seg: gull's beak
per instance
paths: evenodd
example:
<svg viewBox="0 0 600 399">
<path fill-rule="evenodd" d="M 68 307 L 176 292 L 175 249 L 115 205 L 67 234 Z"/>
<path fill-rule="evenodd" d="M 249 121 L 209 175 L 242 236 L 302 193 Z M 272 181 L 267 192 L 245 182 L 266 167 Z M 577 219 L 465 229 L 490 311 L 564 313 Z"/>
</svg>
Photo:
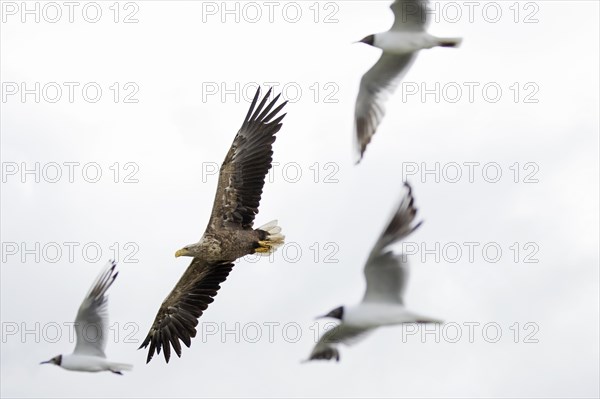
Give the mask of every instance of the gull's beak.
<svg viewBox="0 0 600 399">
<path fill-rule="evenodd" d="M 318 320 L 329 317 L 328 315 L 322 315 L 315 317 L 315 320 Z"/>
<path fill-rule="evenodd" d="M 40 366 L 42 364 L 47 364 L 51 363 L 51 360 L 47 360 L 49 361 L 44 361 L 40 362 Z"/>
<path fill-rule="evenodd" d="M 353 43 L 354 44 L 359 43 L 363 43 L 369 45 L 373 45 L 374 41 L 374 35 L 369 35 L 360 40 Z"/>
<path fill-rule="evenodd" d="M 176 258 L 182 256 L 186 256 L 188 253 L 189 252 L 185 249 L 181 249 L 177 251 L 176 250 L 175 256 Z"/>
</svg>

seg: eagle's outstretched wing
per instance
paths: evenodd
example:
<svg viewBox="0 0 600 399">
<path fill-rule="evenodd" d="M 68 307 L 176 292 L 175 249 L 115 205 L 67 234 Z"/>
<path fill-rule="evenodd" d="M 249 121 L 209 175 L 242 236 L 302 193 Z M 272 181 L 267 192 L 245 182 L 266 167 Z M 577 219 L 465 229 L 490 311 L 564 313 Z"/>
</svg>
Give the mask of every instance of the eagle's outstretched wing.
<svg viewBox="0 0 600 399">
<path fill-rule="evenodd" d="M 189 348 L 191 344 L 191 338 L 195 337 L 198 320 L 216 295 L 221 283 L 225 281 L 233 267 L 233 263 L 227 262 L 211 264 L 204 262 L 198 258 L 194 258 L 186 271 L 171 292 L 163 302 L 157 314 L 148 334 L 139 349 L 149 346 L 147 362 L 151 360 L 155 352 L 159 355 L 162 347 L 165 360 L 169 362 L 172 347 L 177 355 L 181 356 L 181 341 Z"/>
<path fill-rule="evenodd" d="M 220 169 L 220 175 L 212 211 L 207 231 L 216 231 L 223 226 L 252 229 L 254 218 L 258 211 L 266 174 L 271 167 L 272 159 L 272 145 L 275 140 L 275 135 L 282 126 L 281 122 L 286 113 L 273 120 L 285 105 L 287 101 L 272 110 L 280 96 L 275 97 L 265 108 L 267 100 L 271 93 L 270 89 L 257 107 L 255 106 L 261 94 L 258 88 L 247 115 L 230 148 Z"/>
<path fill-rule="evenodd" d="M 274 109 L 278 96 L 265 107 L 271 89 L 257 106 L 260 93 L 258 88 L 246 117 L 231 146 L 221 167 L 219 180 L 212 212 L 207 231 L 217 233 L 225 227 L 235 227 L 243 229 L 251 229 L 257 213 L 266 174 L 271 167 L 272 157 L 272 145 L 275 140 L 275 135 L 280 129 L 284 114 L 274 119 L 287 102 L 283 103 Z M 212 301 L 233 267 L 233 263 L 228 261 L 209 263 L 199 258 L 194 259 L 175 287 L 164 301 L 146 338 L 139 349 L 149 347 L 147 362 L 151 360 L 154 354 L 163 350 L 165 361 L 169 361 L 172 347 L 177 355 L 181 356 L 181 346 L 180 341 L 189 347 L 196 332 L 197 320 Z"/>
</svg>

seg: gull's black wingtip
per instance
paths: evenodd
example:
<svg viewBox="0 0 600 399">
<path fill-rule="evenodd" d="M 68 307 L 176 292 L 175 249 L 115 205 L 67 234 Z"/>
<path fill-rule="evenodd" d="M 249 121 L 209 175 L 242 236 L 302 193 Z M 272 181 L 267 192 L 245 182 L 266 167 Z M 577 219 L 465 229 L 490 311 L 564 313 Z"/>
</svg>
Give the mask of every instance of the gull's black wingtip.
<svg viewBox="0 0 600 399">
<path fill-rule="evenodd" d="M 311 354 L 308 359 L 304 360 L 302 363 L 306 363 L 306 362 L 323 360 L 328 361 L 332 360 L 332 359 L 336 361 L 336 363 L 340 361 L 341 356 L 338 350 L 334 348 L 328 348 L 320 352 L 314 353 Z"/>
<path fill-rule="evenodd" d="M 412 229 L 411 231 L 413 232 L 419 228 L 424 222 L 424 220 L 420 220 Z"/>
</svg>

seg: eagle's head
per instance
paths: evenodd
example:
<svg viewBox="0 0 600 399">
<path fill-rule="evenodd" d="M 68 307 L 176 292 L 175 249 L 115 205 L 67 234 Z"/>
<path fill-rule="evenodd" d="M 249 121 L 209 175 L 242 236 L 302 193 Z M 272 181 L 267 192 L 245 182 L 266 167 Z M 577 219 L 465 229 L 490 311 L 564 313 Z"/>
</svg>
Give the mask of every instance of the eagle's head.
<svg viewBox="0 0 600 399">
<path fill-rule="evenodd" d="M 186 256 L 192 257 L 196 257 L 200 256 L 201 252 L 201 247 L 200 243 L 195 243 L 197 244 L 191 244 L 184 247 L 176 251 L 175 256 L 175 257 Z"/>
</svg>

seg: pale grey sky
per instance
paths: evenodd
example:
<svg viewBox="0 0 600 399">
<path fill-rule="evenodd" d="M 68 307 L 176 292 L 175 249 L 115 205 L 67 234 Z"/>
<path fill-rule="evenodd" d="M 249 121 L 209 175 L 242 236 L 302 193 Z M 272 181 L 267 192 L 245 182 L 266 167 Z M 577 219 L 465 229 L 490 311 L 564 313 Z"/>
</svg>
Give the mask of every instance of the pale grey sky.
<svg viewBox="0 0 600 399">
<path fill-rule="evenodd" d="M 56 6 L 38 2 L 40 23 L 21 9 L 21 2 L 3 1 L 0 33 L 2 198 L 1 343 L 2 397 L 256 397 L 260 396 L 501 397 L 595 397 L 599 396 L 598 284 L 598 135 L 599 5 L 593 1 L 477 2 L 469 20 L 469 2 L 433 2 L 440 20 L 429 27 L 434 35 L 464 37 L 462 48 L 423 50 L 399 89 L 388 103 L 388 113 L 359 167 L 352 163 L 352 116 L 360 77 L 377 59 L 380 51 L 352 42 L 391 26 L 390 1 L 283 2 L 227 3 L 234 14 L 223 14 L 222 2 L 156 1 L 77 3 L 69 23 L 69 8 L 58 1 L 59 21 Z M 137 351 L 160 305 L 190 261 L 174 257 L 175 250 L 200 238 L 208 219 L 217 180 L 210 169 L 221 162 L 248 108 L 254 82 L 272 84 L 292 101 L 274 147 L 275 168 L 264 190 L 257 226 L 277 217 L 289 243 L 271 258 L 240 260 L 200 322 L 198 337 L 166 366 L 161 356 L 145 366 L 146 352 Z M 362 265 L 400 195 L 403 176 L 411 182 L 423 225 L 403 248 L 414 252 L 406 302 L 412 309 L 448 322 L 437 343 L 434 334 L 414 335 L 404 327 L 382 329 L 354 347 L 341 347 L 341 363 L 299 363 L 308 356 L 318 332 L 314 317 L 340 305 L 360 301 L 363 291 Z M 109 359 L 135 364 L 127 375 L 73 373 L 37 363 L 73 349 L 67 326 L 101 266 L 117 252 L 120 274 L 109 293 L 112 340 L 107 349 Z M 23 169 L 36 169 L 41 175 L 22 174 Z M 33 90 L 22 101 L 22 88 Z"/>
</svg>

